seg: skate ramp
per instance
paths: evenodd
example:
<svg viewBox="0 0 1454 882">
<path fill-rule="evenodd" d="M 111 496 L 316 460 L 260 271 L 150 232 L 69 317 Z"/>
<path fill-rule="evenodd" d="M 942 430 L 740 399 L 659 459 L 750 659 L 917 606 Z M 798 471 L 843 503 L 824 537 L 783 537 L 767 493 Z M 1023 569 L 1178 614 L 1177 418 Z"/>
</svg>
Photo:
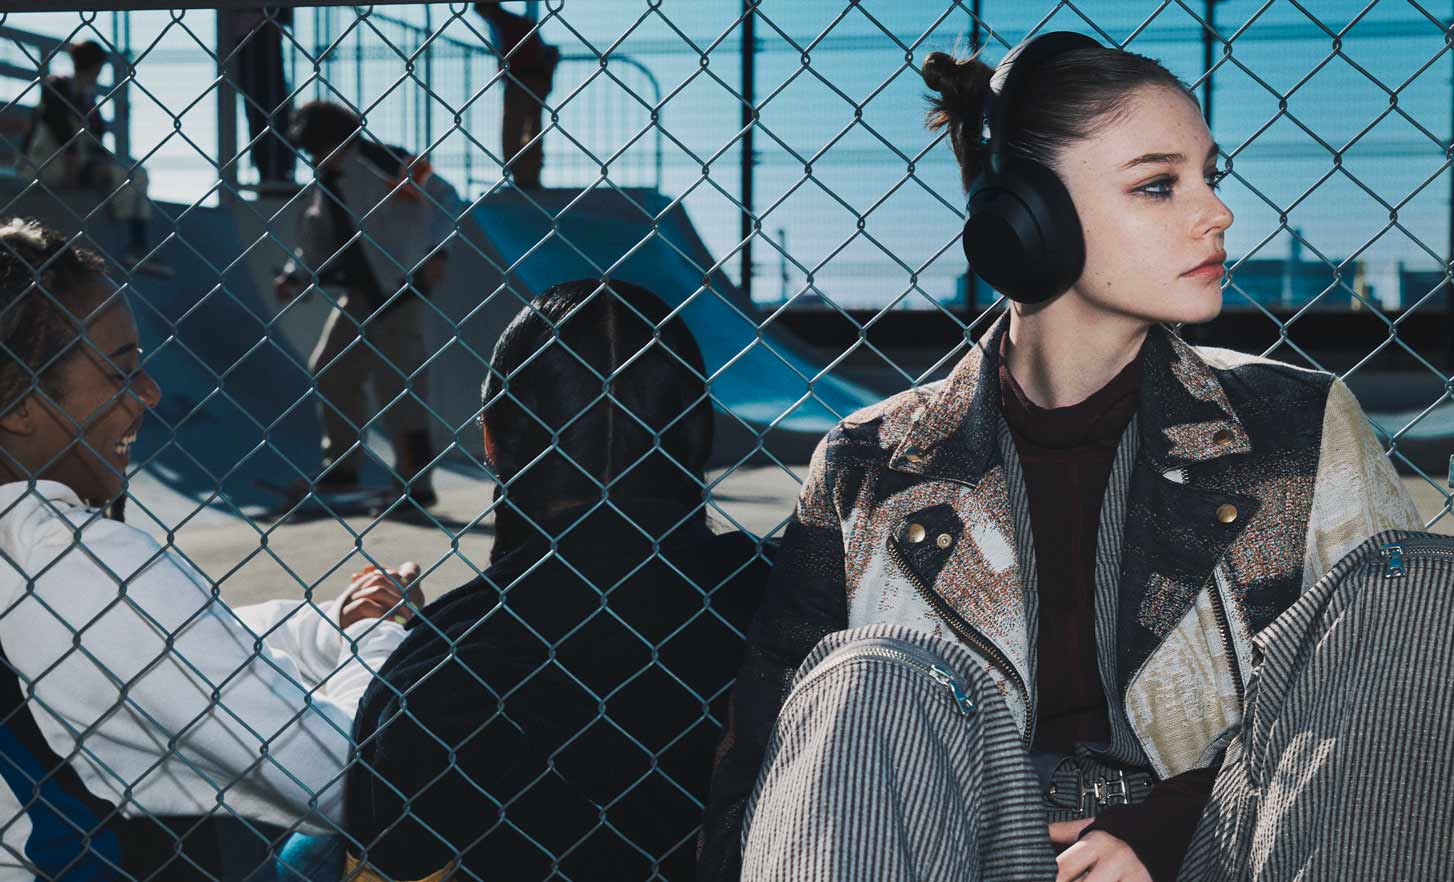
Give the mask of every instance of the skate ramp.
<svg viewBox="0 0 1454 882">
<path fill-rule="evenodd" d="M 821 369 L 790 336 L 769 326 L 760 330 L 757 310 L 721 272 L 682 207 L 654 189 L 599 189 L 591 191 L 564 190 L 508 191 L 486 198 L 472 213 L 484 238 L 510 272 L 514 289 L 535 295 L 556 283 L 576 278 L 608 276 L 643 286 L 680 311 L 702 350 L 718 411 L 718 461 L 736 462 L 760 443 L 775 455 L 801 462 L 838 419 L 878 400 L 869 390 L 834 376 L 820 376 Z"/>
<path fill-rule="evenodd" d="M 559 281 L 604 275 L 640 284 L 678 308 L 702 349 L 718 411 L 717 465 L 762 458 L 762 450 L 788 462 L 805 462 L 817 440 L 842 416 L 876 400 L 872 392 L 834 377 L 818 377 L 819 368 L 790 337 L 771 328 L 757 331 L 757 313 L 720 271 L 683 210 L 654 190 L 609 191 L 548 190 L 504 193 L 484 200 L 462 221 L 445 283 L 434 296 L 425 342 L 438 353 L 431 364 L 429 404 L 437 417 L 431 431 L 440 450 L 454 443 L 459 467 L 475 475 L 481 447 L 474 424 L 487 363 L 499 333 L 527 300 Z M 283 484 L 318 472 L 320 431 L 306 360 L 332 304 L 317 292 L 283 308 L 273 301 L 270 281 L 292 248 L 299 197 L 203 208 L 156 201 L 149 236 L 176 275 L 169 279 L 114 271 L 137 315 L 146 366 L 164 389 L 163 404 L 147 418 L 132 460 L 174 491 L 197 504 L 229 511 L 279 502 L 256 482 Z M 83 192 L 46 193 L 11 177 L 0 181 L 0 216 L 32 216 L 60 230 L 83 233 L 82 242 L 110 255 L 121 255 L 126 231 Z M 382 466 L 365 463 L 365 481 L 383 481 Z M 370 437 L 371 447 L 387 459 L 385 438 Z"/>
</svg>

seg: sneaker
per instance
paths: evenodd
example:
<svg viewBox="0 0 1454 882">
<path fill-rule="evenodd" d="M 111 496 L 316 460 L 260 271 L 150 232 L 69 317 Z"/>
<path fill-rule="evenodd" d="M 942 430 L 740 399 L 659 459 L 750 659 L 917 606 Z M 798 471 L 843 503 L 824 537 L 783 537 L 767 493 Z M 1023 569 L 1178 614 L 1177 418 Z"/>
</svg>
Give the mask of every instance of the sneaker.
<svg viewBox="0 0 1454 882">
<path fill-rule="evenodd" d="M 122 260 L 123 265 L 129 268 L 130 272 L 147 274 L 155 277 L 169 279 L 175 277 L 175 270 L 155 253 L 136 249 L 128 249 L 124 254 Z"/>
</svg>

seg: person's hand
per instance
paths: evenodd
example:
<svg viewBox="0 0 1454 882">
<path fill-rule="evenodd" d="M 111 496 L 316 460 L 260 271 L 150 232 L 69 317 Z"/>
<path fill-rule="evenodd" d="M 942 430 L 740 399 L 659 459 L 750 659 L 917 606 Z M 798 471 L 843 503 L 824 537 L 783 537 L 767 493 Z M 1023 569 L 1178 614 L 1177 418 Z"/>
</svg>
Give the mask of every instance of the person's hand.
<svg viewBox="0 0 1454 882">
<path fill-rule="evenodd" d="M 274 278 L 273 282 L 275 295 L 280 303 L 286 304 L 296 298 L 302 289 L 302 285 L 297 281 L 286 275 L 280 274 Z"/>
<path fill-rule="evenodd" d="M 361 620 L 386 616 L 401 625 L 414 616 L 414 609 L 424 605 L 423 591 L 417 583 L 421 568 L 415 562 L 406 562 L 396 570 L 391 569 L 381 570 L 372 564 L 355 574 L 342 597 L 340 623 L 345 628 Z M 407 598 L 409 604 L 402 603 Z"/>
<path fill-rule="evenodd" d="M 1058 872 L 1055 882 L 1152 882 L 1148 871 L 1128 843 L 1103 831 L 1098 830 L 1090 833 L 1070 846 L 1057 857 Z"/>
<path fill-rule="evenodd" d="M 1056 847 L 1057 853 L 1076 842 L 1084 828 L 1092 824 L 1095 818 L 1086 818 L 1084 819 L 1049 823 L 1049 834 L 1051 841 Z"/>
</svg>

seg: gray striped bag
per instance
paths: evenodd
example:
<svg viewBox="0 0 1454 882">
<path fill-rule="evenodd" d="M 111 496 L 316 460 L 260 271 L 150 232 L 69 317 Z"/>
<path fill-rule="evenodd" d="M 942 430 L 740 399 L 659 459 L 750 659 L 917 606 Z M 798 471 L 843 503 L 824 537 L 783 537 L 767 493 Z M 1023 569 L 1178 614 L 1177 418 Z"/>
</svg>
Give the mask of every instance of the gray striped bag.
<svg viewBox="0 0 1454 882">
<path fill-rule="evenodd" d="M 1020 735 L 995 685 L 962 646 L 901 626 L 878 624 L 830 634 L 815 647 L 797 672 L 779 716 L 756 785 L 743 815 L 743 882 L 817 882 L 821 880 L 879 882 L 1032 882 L 1055 879 L 1056 867 L 1039 781 L 1020 742 Z"/>
<path fill-rule="evenodd" d="M 1316 880 L 1443 880 L 1454 874 L 1454 588 L 1454 538 L 1410 531 L 1386 531 L 1358 546 L 1253 640 L 1260 661 L 1249 683 L 1243 727 L 1229 747 L 1213 793 L 1178 877 L 1185 882 L 1312 882 Z"/>
</svg>

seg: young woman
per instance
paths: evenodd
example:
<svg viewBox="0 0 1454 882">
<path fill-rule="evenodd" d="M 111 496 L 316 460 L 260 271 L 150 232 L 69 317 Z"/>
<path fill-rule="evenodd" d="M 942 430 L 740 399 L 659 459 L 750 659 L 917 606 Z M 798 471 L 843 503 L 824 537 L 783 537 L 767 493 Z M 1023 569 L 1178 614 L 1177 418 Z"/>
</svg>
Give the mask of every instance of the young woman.
<svg viewBox="0 0 1454 882">
<path fill-rule="evenodd" d="M 947 130 L 971 200 L 965 245 L 972 267 L 1015 299 L 942 383 L 908 391 L 844 420 L 819 446 L 749 643 L 709 807 L 701 869 L 705 880 L 735 879 L 744 845 L 744 813 L 755 813 L 747 837 L 753 878 L 977 878 L 974 842 L 986 860 L 1023 859 L 1009 878 L 1173 880 L 1228 743 L 1242 718 L 1255 636 L 1358 542 L 1383 529 L 1418 527 L 1417 514 L 1348 388 L 1334 376 L 1240 353 L 1187 346 L 1167 325 L 1208 321 L 1218 314 L 1229 210 L 1217 195 L 1217 151 L 1191 92 L 1156 61 L 1069 34 L 1028 42 L 993 70 L 981 62 L 931 54 L 922 73 L 936 94 L 929 125 Z M 1004 774 L 958 794 L 983 823 L 958 841 L 949 829 L 960 813 L 939 815 L 923 839 L 906 834 L 927 793 L 905 787 L 898 809 L 872 816 L 875 851 L 853 838 L 856 821 L 916 770 L 953 754 L 927 748 L 904 759 L 918 720 L 890 697 L 845 689 L 843 702 L 774 725 L 790 687 L 834 645 L 808 656 L 827 634 L 865 626 L 900 626 L 901 644 L 940 638 L 939 656 L 961 670 L 985 721 L 974 755 Z M 770 742 L 776 762 L 803 772 L 795 792 L 778 775 L 747 803 Z M 874 863 L 896 856 L 912 870 L 901 877 Z M 844 855 L 869 856 L 835 876 Z M 1011 787 L 1019 764 L 1038 773 Z M 942 877 L 925 868 L 936 859 L 951 869 Z"/>
<path fill-rule="evenodd" d="M 522 309 L 496 345 L 483 391 L 484 447 L 497 483 L 496 536 L 489 568 L 476 580 L 440 598 L 423 611 L 360 705 L 355 735 L 360 747 L 348 783 L 348 849 L 363 879 L 680 880 L 694 876 L 696 837 L 731 678 L 741 663 L 744 630 L 765 588 L 767 562 L 757 540 L 739 531 L 717 533 L 707 524 L 704 471 L 712 448 L 714 418 L 701 354 L 687 327 L 654 294 L 628 283 L 588 279 L 556 285 Z"/>
<path fill-rule="evenodd" d="M 400 624 L 380 617 L 406 615 L 394 575 L 407 582 L 417 570 L 361 573 L 342 599 L 315 607 L 280 601 L 233 609 L 216 598 L 213 584 L 174 548 L 102 514 L 124 495 L 131 451 L 146 410 L 157 405 L 162 391 L 142 366 L 136 322 L 124 296 L 106 279 L 100 258 L 33 222 L 13 220 L 0 227 L 0 471 L 0 695 L 0 845 L 0 878 L 194 878 L 201 872 L 238 879 L 257 867 L 218 866 L 221 852 L 265 842 L 255 823 L 318 829 L 342 822 L 341 773 L 349 756 L 352 715 L 369 679 L 404 635 Z M 208 817 L 245 820 L 225 843 Z"/>
</svg>

